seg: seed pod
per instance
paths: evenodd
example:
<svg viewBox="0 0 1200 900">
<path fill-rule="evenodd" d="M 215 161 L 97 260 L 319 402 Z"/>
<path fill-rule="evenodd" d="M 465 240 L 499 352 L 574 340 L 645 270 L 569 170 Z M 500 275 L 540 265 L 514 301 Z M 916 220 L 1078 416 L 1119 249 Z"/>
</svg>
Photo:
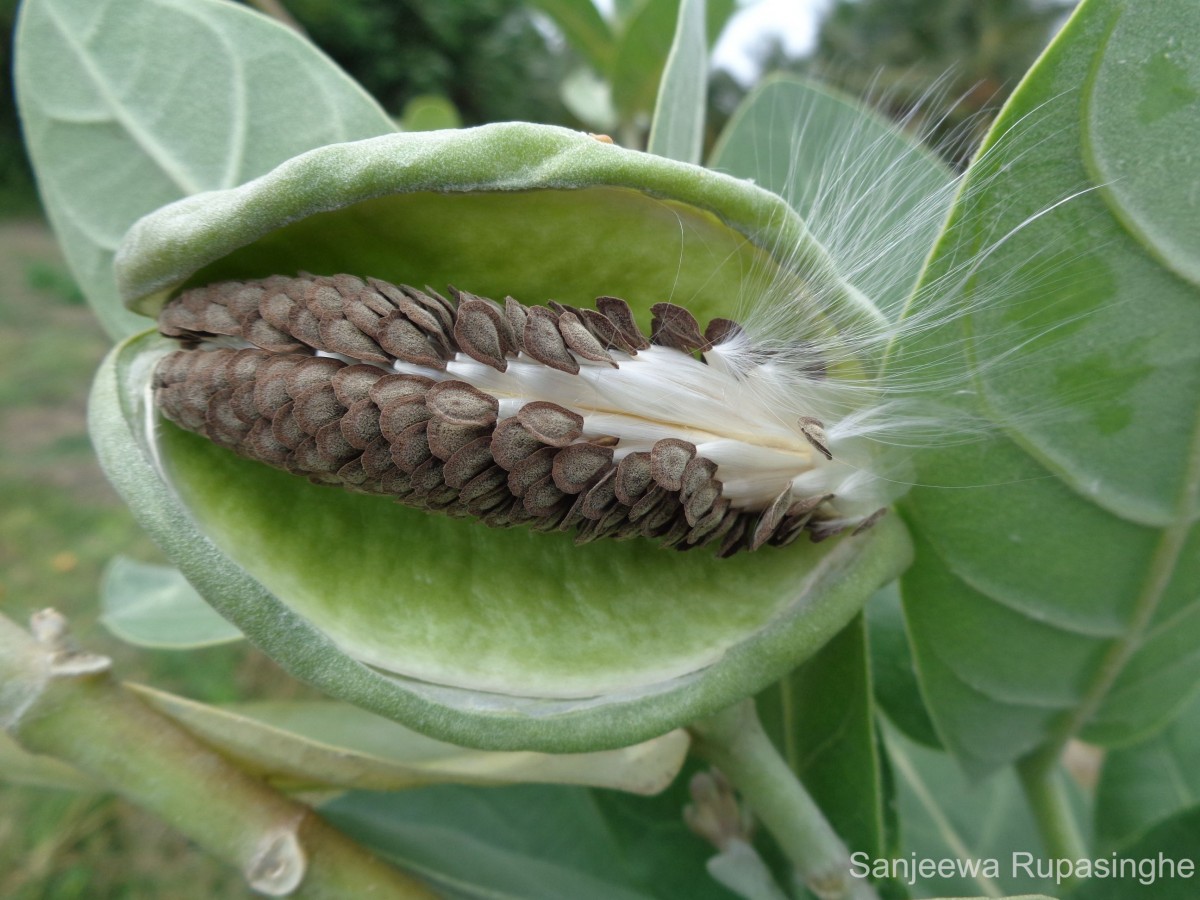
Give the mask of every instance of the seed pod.
<svg viewBox="0 0 1200 900">
<path fill-rule="evenodd" d="M 760 551 L 748 553 L 752 531 L 787 479 L 735 477 L 782 460 L 796 474 L 795 501 L 836 493 L 811 512 L 815 519 L 852 525 L 888 501 L 874 493 L 869 501 L 842 488 L 869 463 L 848 441 L 822 387 L 803 372 L 782 390 L 745 393 L 788 358 L 731 354 L 754 333 L 714 324 L 691 353 L 652 340 L 653 303 L 685 306 L 697 325 L 755 306 L 753 286 L 785 284 L 821 301 L 812 321 L 832 331 L 864 311 L 786 204 L 748 183 L 547 127 L 503 125 L 417 136 L 405 134 L 317 149 L 237 188 L 194 196 L 135 225 L 118 256 L 118 280 L 133 309 L 154 316 L 177 298 L 164 334 L 135 338 L 115 351 L 99 375 L 91 406 L 94 437 L 111 477 L 203 595 L 277 661 L 324 691 L 462 745 L 571 751 L 629 744 L 722 708 L 776 679 L 840 628 L 905 559 L 904 530 L 888 520 L 856 539 L 772 546 L 814 530 L 789 513 Z M 716 469 L 684 463 L 675 492 L 652 480 L 638 484 L 658 440 L 684 441 Z M 332 360 L 325 386 L 309 384 L 292 395 L 286 374 L 312 359 Z M 831 462 L 799 430 L 801 415 L 824 421 Z M 672 320 L 671 341 L 697 343 L 686 319 Z M 222 284 L 228 300 L 209 317 L 206 294 Z M 151 396 L 184 427 L 175 428 L 144 407 Z M 554 419 L 532 406 L 523 424 L 518 413 L 535 402 L 568 411 Z M 252 347 L 250 326 L 269 336 L 273 350 Z M 453 283 L 479 293 L 438 292 L 426 286 Z M 481 405 L 452 381 L 496 399 Z M 458 326 L 466 306 L 477 310 L 470 330 Z M 508 485 L 519 466 L 521 494 Z"/>
</svg>

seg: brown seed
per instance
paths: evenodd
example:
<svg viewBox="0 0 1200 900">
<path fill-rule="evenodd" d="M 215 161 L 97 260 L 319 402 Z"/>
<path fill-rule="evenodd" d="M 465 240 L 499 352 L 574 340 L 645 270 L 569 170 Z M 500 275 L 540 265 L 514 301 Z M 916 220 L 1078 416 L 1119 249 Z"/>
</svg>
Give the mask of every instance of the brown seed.
<svg viewBox="0 0 1200 900">
<path fill-rule="evenodd" d="M 445 381 L 436 384 L 429 389 L 426 395 L 426 404 L 434 415 L 448 423 L 460 425 L 487 426 L 496 421 L 499 404 L 495 397 L 483 392 L 464 382 L 458 381 Z"/>
<path fill-rule="evenodd" d="M 381 408 L 379 422 L 382 435 L 390 442 L 401 441 L 401 435 L 416 424 L 425 422 L 432 417 L 420 395 L 410 395 L 387 403 Z"/>
<path fill-rule="evenodd" d="M 634 452 L 626 455 L 617 466 L 617 473 L 614 488 L 617 499 L 625 505 L 632 506 L 650 487 L 654 480 L 652 472 L 649 452 Z"/>
<path fill-rule="evenodd" d="M 515 464 L 510 470 L 507 483 L 509 490 L 514 496 L 522 497 L 530 486 L 546 477 L 551 476 L 555 457 L 560 451 L 553 447 L 543 447 Z"/>
<path fill-rule="evenodd" d="M 614 487 L 616 469 L 612 469 L 593 486 L 581 495 L 581 499 L 577 504 L 577 509 L 580 515 L 587 519 L 596 521 L 601 519 L 615 506 L 619 505 L 615 494 Z"/>
<path fill-rule="evenodd" d="M 552 476 L 557 487 L 566 494 L 578 494 L 602 472 L 612 465 L 613 451 L 611 447 L 602 447 L 586 443 L 577 443 L 564 448 L 558 452 L 553 461 Z"/>
<path fill-rule="evenodd" d="M 603 296 L 596 298 L 595 304 L 600 313 L 610 320 L 617 327 L 625 341 L 636 350 L 648 349 L 651 345 L 639 328 L 628 303 L 620 298 Z"/>
<path fill-rule="evenodd" d="M 832 460 L 833 456 L 828 447 L 828 440 L 821 421 L 812 417 L 801 417 L 799 421 L 802 433 L 812 446 L 828 460 Z"/>
<path fill-rule="evenodd" d="M 254 385 L 254 403 L 260 415 L 271 417 L 278 408 L 292 398 L 288 385 L 288 375 L 301 363 L 303 358 L 295 355 L 275 355 L 264 361 L 260 367 Z"/>
<path fill-rule="evenodd" d="M 289 314 L 288 327 L 286 331 L 307 346 L 315 348 L 320 347 L 323 343 L 320 332 L 320 319 L 308 309 L 306 305 L 297 303 Z"/>
<path fill-rule="evenodd" d="M 524 331 L 528 316 L 523 305 L 510 296 L 506 296 L 504 308 L 506 319 L 517 343 L 517 350 L 522 352 Z"/>
<path fill-rule="evenodd" d="M 288 332 L 290 327 L 289 319 L 296 302 L 283 291 L 265 292 L 258 308 L 262 318 L 270 324 L 281 331 Z"/>
<path fill-rule="evenodd" d="M 502 487 L 506 495 L 511 496 L 511 492 L 507 491 L 507 483 L 508 473 L 497 465 L 493 464 L 488 466 L 461 485 L 461 496 L 462 502 L 467 503 L 492 492 L 497 488 Z M 451 483 L 450 474 L 447 473 L 447 483 Z"/>
<path fill-rule="evenodd" d="M 366 361 L 384 363 L 391 362 L 378 343 L 345 318 L 339 316 L 322 319 L 319 326 L 319 331 L 324 347 L 327 351 Z"/>
<path fill-rule="evenodd" d="M 501 323 L 507 324 L 498 310 L 490 304 L 478 298 L 469 298 L 460 303 L 454 327 L 454 337 L 461 350 L 475 360 L 504 373 L 507 367 L 507 362 L 501 336 Z"/>
<path fill-rule="evenodd" d="M 550 402 L 534 401 L 522 406 L 518 411 L 516 417 L 531 434 L 544 443 L 559 447 L 568 445 L 581 436 L 584 420 L 579 414 Z"/>
<path fill-rule="evenodd" d="M 379 408 L 369 399 L 362 399 L 352 404 L 347 412 L 339 421 L 340 428 L 345 439 L 350 446 L 363 451 L 381 436 Z"/>
<path fill-rule="evenodd" d="M 421 365 L 437 369 L 445 369 L 445 361 L 442 350 L 398 310 L 382 318 L 377 335 L 378 344 L 386 351 L 396 358 L 415 365 Z"/>
<path fill-rule="evenodd" d="M 306 438 L 307 434 L 300 426 L 293 414 L 293 402 L 290 401 L 280 407 L 272 418 L 272 433 L 279 442 L 291 449 L 298 447 Z"/>
<path fill-rule="evenodd" d="M 331 381 L 339 402 L 349 408 L 356 402 L 366 399 L 370 396 L 372 386 L 385 376 L 385 371 L 377 367 L 368 365 L 352 365 L 341 368 L 333 373 Z"/>
<path fill-rule="evenodd" d="M 553 478 L 548 475 L 529 487 L 524 494 L 523 503 L 525 510 L 531 515 L 537 517 L 548 516 L 557 509 L 566 496 L 554 483 Z"/>
<path fill-rule="evenodd" d="M 492 454 L 497 463 L 509 471 L 522 460 L 544 445 L 515 416 L 501 420 L 496 426 L 493 432 L 490 448 Z"/>
<path fill-rule="evenodd" d="M 632 356 L 637 354 L 637 348 L 630 342 L 613 322 L 595 310 L 587 309 L 581 309 L 578 314 L 583 324 L 604 348 L 620 350 Z"/>
<path fill-rule="evenodd" d="M 680 480 L 680 488 L 681 498 L 686 499 L 698 491 L 708 486 L 714 481 L 718 468 L 717 464 L 705 457 L 696 457 L 689 461 L 685 467 Z"/>
<path fill-rule="evenodd" d="M 291 449 L 276 438 L 272 429 L 272 422 L 265 418 L 260 418 L 254 424 L 247 435 L 245 443 L 252 457 L 272 465 L 280 466 L 284 464 Z"/>
<path fill-rule="evenodd" d="M 415 397 L 421 397 L 436 383 L 431 379 L 421 376 L 409 374 L 388 374 L 371 386 L 369 393 L 370 398 L 381 408 L 394 401 Z"/>
<path fill-rule="evenodd" d="M 426 422 L 417 422 L 402 431 L 395 440 L 391 441 L 391 450 L 392 460 L 399 469 L 410 475 L 422 464 L 433 457 L 426 438 Z"/>
<path fill-rule="evenodd" d="M 579 356 L 592 361 L 606 363 L 614 368 L 619 367 L 597 339 L 584 325 L 576 314 L 571 312 L 563 312 L 560 316 L 558 322 L 559 331 L 566 345 Z"/>
<path fill-rule="evenodd" d="M 460 449 L 480 437 L 488 436 L 490 441 L 490 430 L 485 426 L 463 425 L 449 423 L 435 417 L 429 420 L 427 427 L 427 437 L 431 451 L 438 459 L 447 460 Z"/>
<path fill-rule="evenodd" d="M 579 373 L 579 363 L 570 352 L 559 330 L 557 316 L 549 309 L 534 306 L 527 309 L 527 319 L 523 335 L 524 352 L 534 359 L 554 369 L 572 374 Z"/>
<path fill-rule="evenodd" d="M 881 519 L 887 512 L 887 508 L 880 508 L 861 521 L 854 529 L 851 533 L 851 536 L 856 536 L 864 532 L 869 529 Z"/>
<path fill-rule="evenodd" d="M 347 410 L 338 402 L 331 384 L 324 384 L 309 389 L 294 399 L 293 414 L 300 427 L 310 435 L 314 435 L 324 426 L 337 421 Z"/>
<path fill-rule="evenodd" d="M 491 434 L 485 434 L 460 447 L 442 466 L 446 483 L 452 487 L 465 487 L 471 479 L 495 465 L 490 448 L 492 440 Z"/>
<path fill-rule="evenodd" d="M 672 438 L 658 440 L 651 448 L 650 458 L 652 477 L 657 484 L 669 490 L 678 491 L 682 485 L 682 477 L 686 466 L 696 455 L 696 446 L 689 442 Z"/>
<path fill-rule="evenodd" d="M 321 453 L 326 457 L 340 461 L 339 468 L 352 458 L 359 456 L 359 450 L 348 443 L 343 435 L 340 421 L 334 421 L 323 427 L 316 434 L 316 444 Z"/>
<path fill-rule="evenodd" d="M 653 316 L 651 338 L 654 343 L 674 348 L 685 353 L 710 349 L 711 345 L 701 333 L 696 319 L 686 308 L 662 301 L 651 306 Z"/>
<path fill-rule="evenodd" d="M 379 478 L 390 470 L 396 468 L 391 456 L 390 443 L 385 439 L 381 437 L 375 440 L 365 448 L 360 458 L 366 475 L 372 479 Z"/>
<path fill-rule="evenodd" d="M 276 353 L 285 353 L 300 350 L 303 346 L 289 334 L 271 325 L 256 314 L 242 329 L 243 338 L 248 341 L 266 350 Z"/>
<path fill-rule="evenodd" d="M 715 318 L 710 320 L 705 329 L 704 337 L 710 347 L 718 345 L 733 339 L 744 331 L 741 325 L 735 321 L 724 318 Z"/>
<path fill-rule="evenodd" d="M 685 517 L 690 525 L 695 526 L 709 513 L 720 498 L 722 489 L 720 483 L 712 478 L 696 486 L 687 496 L 682 499 L 682 504 Z"/>
<path fill-rule="evenodd" d="M 792 490 L 790 482 L 768 507 L 763 511 L 756 524 L 750 539 L 749 547 L 751 551 L 757 550 L 775 534 L 779 527 L 792 503 Z"/>
<path fill-rule="evenodd" d="M 339 360 L 323 357 L 297 357 L 300 361 L 288 369 L 286 376 L 286 387 L 289 394 L 293 399 L 315 387 L 331 383 L 333 376 L 346 366 Z M 274 368 L 270 374 L 275 375 Z"/>
</svg>

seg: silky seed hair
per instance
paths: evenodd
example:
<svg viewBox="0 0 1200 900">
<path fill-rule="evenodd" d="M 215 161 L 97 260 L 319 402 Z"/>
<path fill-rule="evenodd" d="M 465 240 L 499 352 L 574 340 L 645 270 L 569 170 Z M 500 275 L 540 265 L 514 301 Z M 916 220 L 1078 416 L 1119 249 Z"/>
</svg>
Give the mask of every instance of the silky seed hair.
<svg viewBox="0 0 1200 900">
<path fill-rule="evenodd" d="M 247 458 L 301 475 L 316 483 L 390 498 L 415 507 L 502 527 L 526 525 L 538 531 L 572 531 L 578 544 L 602 538 L 650 538 L 669 548 L 709 547 L 719 556 L 789 544 L 805 533 L 813 542 L 873 524 L 886 501 L 856 465 L 845 464 L 827 435 L 818 406 L 762 388 L 777 375 L 769 359 L 754 367 L 727 365 L 727 349 L 745 338 L 737 322 L 716 318 L 703 329 L 687 309 L 669 302 L 655 303 L 649 337 L 641 331 L 627 302 L 601 296 L 590 309 L 555 303 L 527 306 L 508 296 L 503 303 L 451 288 L 449 295 L 347 274 L 301 275 L 225 282 L 187 290 L 167 304 L 158 319 L 161 333 L 182 343 L 155 368 L 154 402 L 167 419 Z M 814 383 L 824 377 L 816 366 L 809 372 Z"/>
</svg>

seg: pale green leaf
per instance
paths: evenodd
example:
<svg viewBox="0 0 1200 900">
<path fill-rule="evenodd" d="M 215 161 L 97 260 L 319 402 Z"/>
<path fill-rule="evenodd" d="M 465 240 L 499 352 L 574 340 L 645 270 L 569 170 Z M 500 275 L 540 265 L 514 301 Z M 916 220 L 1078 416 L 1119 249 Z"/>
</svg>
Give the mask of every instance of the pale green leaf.
<svg viewBox="0 0 1200 900">
<path fill-rule="evenodd" d="M 1199 695 L 1188 704 L 1168 727 L 1147 741 L 1110 751 L 1105 758 L 1097 791 L 1095 820 L 1099 849 L 1105 852 L 1135 841 L 1156 824 L 1191 807 L 1200 805 L 1200 704 Z"/>
<path fill-rule="evenodd" d="M 1164 49 L 1196 12 L 1187 0 L 1148 5 L 1086 0 L 1012 98 L 969 177 L 946 235 L 934 253 L 915 312 L 929 302 L 946 303 L 946 289 L 962 290 L 944 311 L 963 318 L 901 344 L 896 371 L 920 361 L 940 397 L 950 398 L 954 381 L 975 415 L 998 423 L 978 440 L 947 442 L 917 455 L 919 488 L 905 501 L 906 514 L 920 536 L 917 563 L 903 579 L 904 601 L 926 700 L 944 743 L 970 771 L 985 772 L 1076 734 L 1100 743 L 1125 743 L 1163 725 L 1190 694 L 1200 674 L 1200 377 L 1200 291 L 1160 264 L 1165 254 L 1129 228 L 1088 163 L 1090 129 L 1126 121 L 1129 107 L 1177 101 L 1177 81 L 1115 80 L 1101 73 L 1144 55 L 1147 40 Z M 1140 186 L 1152 180 L 1165 192 L 1200 180 L 1200 161 L 1182 169 L 1148 136 L 1137 161 L 1144 176 L 1123 186 L 1124 198 L 1143 196 L 1145 217 L 1158 205 Z M 1200 85 L 1200 48 L 1172 51 L 1170 59 Z M 1167 204 L 1161 222 L 1168 229 L 1178 210 Z M 1188 115 L 1200 117 L 1200 99 L 1187 101 Z"/>
<path fill-rule="evenodd" d="M 0 729 L 0 781 L 12 784 L 46 788 L 83 791 L 97 791 L 103 789 L 102 785 L 71 766 L 51 757 L 30 753 L 17 744 L 5 730 Z"/>
<path fill-rule="evenodd" d="M 609 26 L 592 0 L 531 0 L 531 5 L 547 14 L 562 31 L 567 40 L 584 56 L 595 71 L 602 74 L 607 73 L 612 63 L 615 51 L 615 39 Z"/>
<path fill-rule="evenodd" d="M 1135 841 L 1121 847 L 1115 858 L 1124 861 L 1124 866 L 1117 874 L 1095 875 L 1066 895 L 1065 900 L 1130 900 L 1135 897 L 1150 900 L 1195 900 L 1200 870 L 1200 806 L 1193 805 L 1156 825 Z M 1112 854 L 1102 859 L 1111 866 L 1116 865 Z"/>
<path fill-rule="evenodd" d="M 888 844 L 884 821 L 885 794 L 878 753 L 865 623 L 861 613 L 811 658 L 757 698 L 758 712 L 766 730 L 837 832 L 852 851 L 863 851 L 875 858 L 885 854 Z"/>
<path fill-rule="evenodd" d="M 648 123 L 650 114 L 654 110 L 657 93 L 675 32 L 681 0 L 642 0 L 625 23 L 618 38 L 616 53 L 611 72 L 613 103 L 623 121 L 636 123 L 640 119 Z M 706 15 L 706 33 L 711 41 L 718 35 L 733 9 L 734 0 L 708 0 Z"/>
<path fill-rule="evenodd" d="M 178 571 L 170 567 L 142 563 L 120 555 L 110 562 L 103 574 L 100 587 L 101 623 L 118 638 L 136 645 L 159 648 L 188 649 L 222 644 L 242 639 L 242 633 L 210 607 Z"/>
<path fill-rule="evenodd" d="M 955 183 L 949 170 L 928 150 L 879 114 L 817 83 L 791 75 L 776 75 L 765 80 L 744 100 L 720 136 L 708 164 L 713 168 L 746 178 L 782 196 L 793 206 L 829 253 L 842 275 L 893 317 L 910 294 L 953 200 Z"/>
<path fill-rule="evenodd" d="M 332 62 L 294 32 L 237 4 L 215 0 L 26 0 L 17 27 L 15 74 L 23 129 L 44 204 L 75 278 L 110 335 L 124 337 L 147 325 L 122 309 L 112 278 L 113 254 L 126 229 L 139 217 L 181 196 L 243 183 L 300 152 L 329 143 L 372 136 L 394 130 L 384 112 Z"/>
<path fill-rule="evenodd" d="M 429 131 L 462 127 L 461 117 L 457 108 L 449 98 L 441 95 L 419 95 L 406 102 L 401 119 L 402 129 L 406 131 Z"/>
<path fill-rule="evenodd" d="M 390 790 L 442 783 L 493 785 L 512 783 L 582 784 L 647 794 L 659 792 L 672 782 L 684 759 L 689 742 L 685 732 L 675 731 L 632 747 L 592 753 L 551 755 L 529 752 L 493 752 L 472 750 L 437 741 L 353 706 L 332 701 L 261 701 L 214 707 L 139 685 L 130 685 L 143 699 L 244 768 L 282 788 L 300 790 L 332 788 Z"/>
<path fill-rule="evenodd" d="M 1057 891 L 1054 882 L 1038 878 L 1033 867 L 1042 854 L 1036 827 L 1024 802 L 1017 776 L 1009 769 L 975 782 L 965 777 L 949 755 L 911 742 L 893 729 L 884 728 L 885 744 L 896 784 L 896 800 L 900 826 L 900 842 L 894 857 L 910 867 L 895 871 L 898 881 L 917 885 L 911 888 L 916 896 L 934 897 L 986 895 L 995 897 L 1018 892 Z M 917 860 L 950 860 L 953 875 L 924 876 L 913 868 Z M 1014 853 L 1018 862 L 1028 861 L 1030 870 L 1014 864 Z M 1071 796 L 1075 806 L 1083 802 L 1076 791 Z"/>
<path fill-rule="evenodd" d="M 560 96 L 567 109 L 583 123 L 602 132 L 612 131 L 617 125 L 617 115 L 612 105 L 610 84 L 587 67 L 579 66 L 572 70 L 560 85 Z"/>
<path fill-rule="evenodd" d="M 672 159 L 698 164 L 701 160 L 707 93 L 707 52 L 704 28 L 705 0 L 681 0 L 675 34 L 660 84 L 647 147 L 648 152 Z"/>
<path fill-rule="evenodd" d="M 385 795 L 355 793 L 323 806 L 321 813 L 343 831 L 429 881 L 450 897 L 495 900 L 658 900 L 717 900 L 731 897 L 703 872 L 704 845 L 691 838 L 700 855 L 646 855 L 646 845 L 662 848 L 657 835 L 667 823 L 659 817 L 643 813 L 638 819 L 643 846 L 622 844 L 619 827 L 597 801 L 604 793 L 526 785 L 477 792 L 451 786 L 421 789 L 405 794 L 401 803 Z"/>
</svg>

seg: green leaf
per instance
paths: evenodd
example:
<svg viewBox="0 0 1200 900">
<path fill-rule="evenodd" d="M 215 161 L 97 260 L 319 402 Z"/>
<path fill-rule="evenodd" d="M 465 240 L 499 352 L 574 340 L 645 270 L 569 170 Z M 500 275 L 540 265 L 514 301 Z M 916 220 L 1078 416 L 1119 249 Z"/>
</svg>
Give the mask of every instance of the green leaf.
<svg viewBox="0 0 1200 900">
<path fill-rule="evenodd" d="M 401 122 L 404 131 L 428 131 L 461 127 L 461 117 L 457 108 L 450 99 L 441 95 L 420 95 L 411 99 L 405 104 Z"/>
<path fill-rule="evenodd" d="M 1200 80 L 1197 76 L 1196 51 L 1184 37 L 1200 33 L 1200 5 L 1177 2 L 1157 10 L 1143 23 L 1116 23 L 1107 51 L 1096 67 L 1086 103 L 1085 147 L 1087 164 L 1114 214 L 1162 265 L 1196 285 L 1200 285 L 1200 220 L 1193 195 L 1178 188 L 1196 172 L 1197 164 L 1191 149 L 1200 144 Z"/>
<path fill-rule="evenodd" d="M 865 624 L 861 613 L 810 659 L 757 698 L 760 717 L 767 732 L 782 751 L 786 760 L 849 848 L 880 859 L 888 848 L 883 819 L 884 796 L 875 728 Z"/>
<path fill-rule="evenodd" d="M 1134 897 L 1149 900 L 1194 900 L 1197 889 L 1197 873 L 1200 866 L 1200 806 L 1193 806 L 1157 824 L 1136 841 L 1120 848 L 1117 859 L 1131 861 L 1124 864 L 1130 868 L 1120 871 L 1120 876 L 1092 877 L 1066 896 L 1066 900 L 1129 900 Z M 1190 869 L 1180 870 L 1179 865 L 1190 861 Z M 1111 855 L 1106 859 L 1110 866 L 1116 865 Z"/>
<path fill-rule="evenodd" d="M 656 104 L 656 97 L 675 33 L 681 0 L 642 0 L 624 26 L 618 39 L 615 58 L 611 70 L 612 96 L 614 105 L 624 122 L 635 122 L 641 117 L 648 119 Z M 715 39 L 734 8 L 734 0 L 708 0 L 705 31 L 711 41 Z M 703 80 L 707 85 L 707 72 Z"/>
<path fill-rule="evenodd" d="M 581 784 L 646 794 L 658 793 L 671 783 L 683 762 L 689 741 L 685 733 L 679 730 L 631 747 L 593 753 L 548 755 L 536 753 L 475 751 L 436 741 L 351 705 L 328 701 L 273 701 L 211 706 L 139 685 L 128 685 L 146 701 L 247 770 L 286 790 L 337 788 L 392 790 L 439 783 L 494 785 L 510 783 Z"/>
<path fill-rule="evenodd" d="M 647 147 L 648 152 L 668 158 L 698 164 L 701 160 L 707 93 L 707 58 L 704 26 L 705 0 L 681 0 L 675 35 L 669 53 L 659 89 Z"/>
<path fill-rule="evenodd" d="M 898 583 L 892 583 L 877 593 L 865 607 L 868 629 L 872 678 L 875 698 L 890 722 L 910 739 L 936 749 L 941 747 L 921 694 L 902 609 Z"/>
<path fill-rule="evenodd" d="M 1099 849 L 1103 852 L 1135 842 L 1156 824 L 1179 812 L 1200 805 L 1200 771 L 1195 764 L 1200 758 L 1200 696 L 1196 696 L 1167 728 L 1147 741 L 1110 751 L 1105 758 L 1097 791 L 1095 820 Z"/>
<path fill-rule="evenodd" d="M 953 200 L 956 182 L 949 171 L 930 151 L 876 112 L 818 83 L 792 75 L 776 75 L 766 79 L 748 95 L 731 118 L 713 150 L 708 166 L 750 180 L 784 197 L 804 219 L 810 231 L 828 251 L 841 273 L 889 315 L 895 315 L 909 296 Z"/>
<path fill-rule="evenodd" d="M 570 43 L 581 53 L 596 72 L 607 73 L 615 55 L 615 40 L 611 30 L 592 0 L 531 0 L 531 4 L 551 17 Z"/>
<path fill-rule="evenodd" d="M 619 122 L 611 101 L 611 89 L 609 83 L 585 66 L 578 66 L 569 73 L 560 85 L 560 96 L 566 108 L 584 124 L 601 132 L 613 131 Z"/>
<path fill-rule="evenodd" d="M 228 643 L 242 639 L 241 632 L 213 610 L 177 570 L 170 567 L 141 563 L 123 556 L 116 556 L 107 566 L 100 584 L 101 623 L 119 639 L 140 646 L 174 649 L 189 649 Z"/>
<path fill-rule="evenodd" d="M 986 151 L 973 165 L 950 226 L 931 260 L 920 301 L 931 301 L 939 288 L 961 286 L 962 318 L 901 345 L 896 368 L 936 359 L 945 368 L 931 372 L 939 395 L 956 379 L 978 415 L 998 423 L 984 439 L 938 446 L 917 456 L 917 483 L 955 488 L 919 487 L 904 504 L 919 539 L 917 563 L 903 579 L 904 601 L 926 700 L 944 743 L 971 772 L 985 772 L 1076 734 L 1102 744 L 1128 742 L 1164 724 L 1193 690 L 1200 669 L 1200 387 L 1200 292 L 1161 265 L 1157 252 L 1113 213 L 1110 191 L 1093 190 L 1061 203 L 1065 196 L 1097 185 L 1087 158 L 1091 141 L 1086 131 L 1149 101 L 1168 103 L 1177 83 L 1125 79 L 1118 84 L 1104 73 L 1143 52 L 1147 32 L 1163 47 L 1196 12 L 1182 0 L 1148 6 L 1087 0 L 1022 84 L 998 120 Z M 1137 166 L 1177 185 L 1200 178 L 1200 167 L 1173 169 L 1148 137 Z M 1200 84 L 1200 52 L 1189 48 L 1170 56 Z M 1200 117 L 1200 99 L 1188 114 Z"/>
<path fill-rule="evenodd" d="M 673 868 L 676 885 L 685 874 L 679 860 L 668 857 L 628 856 L 611 831 L 610 822 L 594 801 L 595 794 L 580 789 L 521 786 L 479 791 L 448 786 L 407 792 L 401 797 L 360 793 L 348 795 L 322 807 L 322 813 L 340 829 L 438 887 L 452 897 L 525 900 L 646 900 L 653 897 L 668 900 L 684 896 L 705 900 L 731 896 L 714 886 L 707 891 L 698 879 L 689 883 L 702 886 L 697 893 L 664 893 L 651 884 Z M 644 835 L 654 844 L 654 830 Z"/>
<path fill-rule="evenodd" d="M 17 26 L 15 74 L 23 128 L 44 205 L 76 279 L 106 329 L 115 338 L 143 329 L 146 324 L 122 309 L 112 282 L 113 253 L 128 227 L 141 216 L 182 196 L 243 183 L 302 151 L 334 142 L 368 137 L 394 130 L 385 114 L 355 83 L 298 34 L 236 4 L 211 0 L 25 0 Z"/>
<path fill-rule="evenodd" d="M 1017 777 L 1010 768 L 978 781 L 967 780 L 949 755 L 911 742 L 893 729 L 884 728 L 885 745 L 895 778 L 901 842 L 894 858 L 910 865 L 896 871 L 897 880 L 907 884 L 917 896 L 944 897 L 958 894 L 998 896 L 1019 892 L 1057 891 L 1053 881 L 1037 878 L 1035 867 L 1040 855 L 1035 826 L 1024 802 Z M 949 876 L 923 877 L 914 865 L 921 860 L 951 860 L 956 873 Z M 1014 865 L 1014 853 L 1019 863 L 1028 860 L 1033 876 L 1021 865 Z"/>
</svg>

